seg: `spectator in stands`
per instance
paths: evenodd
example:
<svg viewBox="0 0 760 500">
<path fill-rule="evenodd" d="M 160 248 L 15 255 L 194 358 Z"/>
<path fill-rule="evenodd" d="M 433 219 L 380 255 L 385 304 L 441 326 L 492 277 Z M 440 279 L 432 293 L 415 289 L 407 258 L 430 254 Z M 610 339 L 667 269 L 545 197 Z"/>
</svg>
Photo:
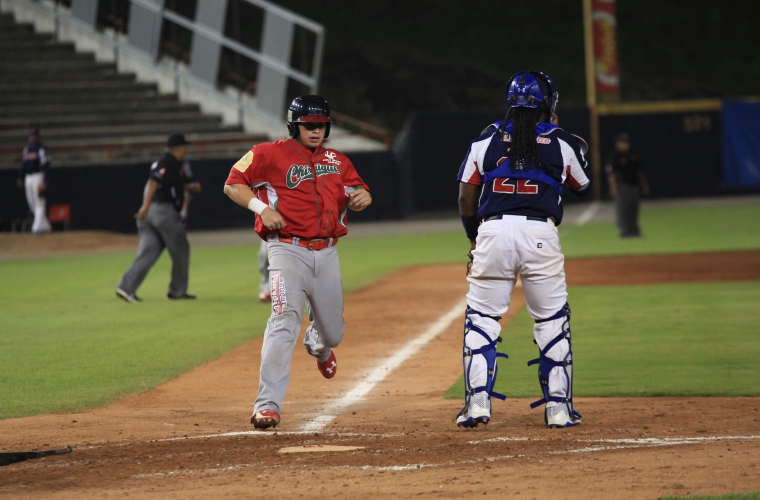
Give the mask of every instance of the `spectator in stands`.
<svg viewBox="0 0 760 500">
<path fill-rule="evenodd" d="M 183 134 L 172 134 L 167 141 L 167 149 L 163 156 L 151 166 L 149 178 L 144 189 L 142 205 L 135 216 L 140 239 L 137 257 L 121 279 L 116 289 L 116 295 L 127 302 L 134 303 L 141 301 L 135 293 L 165 248 L 169 251 L 172 261 L 171 281 L 166 295 L 167 299 L 195 299 L 196 297 L 187 293 L 189 274 L 189 245 L 180 213 L 184 205 L 185 192 L 198 193 L 202 190 L 199 182 L 186 183 L 182 174 L 182 167 L 187 151 L 188 143 Z"/>
<path fill-rule="evenodd" d="M 32 226 L 32 232 L 37 235 L 51 231 L 51 226 L 46 214 L 46 203 L 47 179 L 50 166 L 50 156 L 47 150 L 40 140 L 40 133 L 38 127 L 31 127 L 29 131 L 28 144 L 24 147 L 22 155 L 22 162 L 17 181 L 19 187 L 24 189 L 29 208 L 35 217 Z"/>
<path fill-rule="evenodd" d="M 621 238 L 636 237 L 641 237 L 641 232 L 638 224 L 640 201 L 641 195 L 649 195 L 649 186 L 640 166 L 638 155 L 632 151 L 629 135 L 625 132 L 621 132 L 616 135 L 615 149 L 610 155 L 605 166 L 611 196 L 616 202 L 616 208 L 617 224 Z"/>
</svg>

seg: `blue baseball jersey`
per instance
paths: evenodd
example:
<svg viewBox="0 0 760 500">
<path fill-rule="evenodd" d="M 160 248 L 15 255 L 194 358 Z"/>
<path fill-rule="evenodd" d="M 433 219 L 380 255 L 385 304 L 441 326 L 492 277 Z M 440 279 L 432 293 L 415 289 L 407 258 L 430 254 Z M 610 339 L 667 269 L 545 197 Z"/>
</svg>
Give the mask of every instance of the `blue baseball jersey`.
<svg viewBox="0 0 760 500">
<path fill-rule="evenodd" d="M 45 146 L 40 143 L 35 145 L 30 143 L 24 147 L 22 155 L 22 163 L 18 177 L 23 178 L 27 175 L 42 172 L 46 177 L 50 166 L 50 156 Z"/>
<path fill-rule="evenodd" d="M 542 122 L 536 126 L 536 139 L 542 165 L 521 170 L 512 168 L 508 154 L 511 142 L 512 122 L 508 121 L 500 132 L 500 121 L 488 127 L 484 133 L 473 141 L 459 170 L 457 178 L 460 182 L 481 186 L 477 216 L 481 220 L 492 216 L 506 214 L 553 218 L 556 225 L 560 225 L 563 215 L 562 195 L 565 184 L 574 192 L 582 196 L 589 192 L 590 176 L 587 162 L 575 136 L 550 123 Z"/>
</svg>

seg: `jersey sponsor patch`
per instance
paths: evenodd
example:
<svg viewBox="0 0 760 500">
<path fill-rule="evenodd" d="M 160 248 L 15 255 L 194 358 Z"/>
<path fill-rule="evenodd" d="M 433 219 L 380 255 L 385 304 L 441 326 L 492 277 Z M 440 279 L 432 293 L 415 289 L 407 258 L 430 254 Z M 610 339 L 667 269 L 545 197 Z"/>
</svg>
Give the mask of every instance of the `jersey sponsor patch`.
<svg viewBox="0 0 760 500">
<path fill-rule="evenodd" d="M 270 287 L 272 310 L 273 316 L 279 316 L 283 314 L 284 310 L 287 305 L 285 283 L 284 277 L 282 276 L 280 271 L 275 271 L 270 274 Z"/>
<path fill-rule="evenodd" d="M 324 161 L 327 163 L 335 165 L 340 165 L 342 161 L 336 160 L 336 153 L 332 151 L 326 151 L 324 157 L 325 155 Z"/>
<path fill-rule="evenodd" d="M 335 165 L 325 165 L 318 163 L 314 165 L 314 171 L 309 166 L 307 165 L 298 165 L 294 164 L 290 166 L 286 175 L 286 184 L 289 189 L 295 189 L 302 181 L 314 178 L 314 172 L 316 170 L 316 176 L 319 177 L 330 174 L 335 174 L 340 175 L 340 171 Z"/>
<path fill-rule="evenodd" d="M 248 169 L 251 164 L 253 160 L 253 155 L 254 157 L 253 151 L 248 151 L 242 158 L 235 163 L 233 167 L 239 171 L 244 173 Z"/>
</svg>

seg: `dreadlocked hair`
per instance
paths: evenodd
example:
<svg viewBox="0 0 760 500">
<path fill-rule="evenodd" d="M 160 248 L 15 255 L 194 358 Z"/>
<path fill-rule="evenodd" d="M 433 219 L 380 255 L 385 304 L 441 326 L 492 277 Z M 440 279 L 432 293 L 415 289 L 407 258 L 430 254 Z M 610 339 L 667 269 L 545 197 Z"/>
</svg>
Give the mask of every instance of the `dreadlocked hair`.
<svg viewBox="0 0 760 500">
<path fill-rule="evenodd" d="M 536 126 L 539 121 L 541 116 L 545 111 L 540 106 L 535 108 L 511 108 L 507 115 L 513 122 L 511 137 L 510 156 L 511 165 L 514 170 L 521 170 L 541 167 L 541 162 L 538 147 L 536 140 L 535 133 Z"/>
</svg>

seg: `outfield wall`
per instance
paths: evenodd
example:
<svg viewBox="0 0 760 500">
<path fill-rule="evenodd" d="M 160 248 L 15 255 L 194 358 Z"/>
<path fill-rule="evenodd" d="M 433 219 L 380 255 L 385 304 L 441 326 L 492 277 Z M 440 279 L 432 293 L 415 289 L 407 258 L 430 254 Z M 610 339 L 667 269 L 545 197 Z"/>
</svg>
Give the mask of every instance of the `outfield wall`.
<svg viewBox="0 0 760 500">
<path fill-rule="evenodd" d="M 670 106 L 666 103 L 622 104 L 600 110 L 600 143 L 603 162 L 613 148 L 615 135 L 620 131 L 628 132 L 651 187 L 651 196 L 655 198 L 700 197 L 759 190 L 748 184 L 737 186 L 726 173 L 722 152 L 731 141 L 725 141 L 721 133 L 724 127 L 720 101 L 711 101 L 700 106 Z M 396 139 L 393 152 L 353 153 L 349 155 L 373 192 L 374 204 L 364 212 L 350 214 L 350 220 L 389 220 L 402 218 L 422 212 L 456 213 L 458 188 L 456 174 L 472 140 L 489 124 L 504 117 L 500 112 L 471 112 L 414 112 Z M 52 168 L 49 203 L 68 203 L 72 205 L 73 227 L 80 229 L 99 229 L 131 232 L 135 230 L 132 216 L 139 206 L 149 163 L 127 165 L 104 165 Z M 234 159 L 191 161 L 196 177 L 204 186 L 204 192 L 195 200 L 191 209 L 190 227 L 194 229 L 211 229 L 251 225 L 251 214 L 233 204 L 222 194 L 222 187 Z M 23 192 L 15 186 L 16 170 L 0 169 L 0 230 L 10 230 L 12 220 L 25 217 L 27 211 Z M 590 113 L 584 108 L 561 108 L 559 125 L 568 131 L 589 138 Z M 594 181 L 600 183 L 602 196 L 607 197 L 606 175 Z M 569 203 L 588 201 L 567 193 L 564 202 Z M 752 137 L 747 144 L 757 144 L 757 137 Z M 753 149 L 745 145 L 741 151 Z"/>
<path fill-rule="evenodd" d="M 141 203 L 143 190 L 149 173 L 150 163 L 51 168 L 48 204 L 67 203 L 71 205 L 72 228 L 129 232 L 136 232 L 134 216 Z M 203 192 L 195 197 L 191 205 L 188 225 L 189 229 L 216 229 L 238 227 L 253 227 L 253 213 L 234 204 L 223 192 L 223 185 L 236 159 L 190 161 L 194 176 L 203 186 Z M 371 187 L 374 197 L 372 209 L 349 214 L 349 221 L 365 221 L 400 218 L 397 164 L 392 154 L 387 152 L 351 153 L 351 158 L 360 174 Z M 23 191 L 16 187 L 16 170 L 0 169 L 0 231 L 10 231 L 12 220 L 26 217 L 27 207 Z"/>
</svg>

